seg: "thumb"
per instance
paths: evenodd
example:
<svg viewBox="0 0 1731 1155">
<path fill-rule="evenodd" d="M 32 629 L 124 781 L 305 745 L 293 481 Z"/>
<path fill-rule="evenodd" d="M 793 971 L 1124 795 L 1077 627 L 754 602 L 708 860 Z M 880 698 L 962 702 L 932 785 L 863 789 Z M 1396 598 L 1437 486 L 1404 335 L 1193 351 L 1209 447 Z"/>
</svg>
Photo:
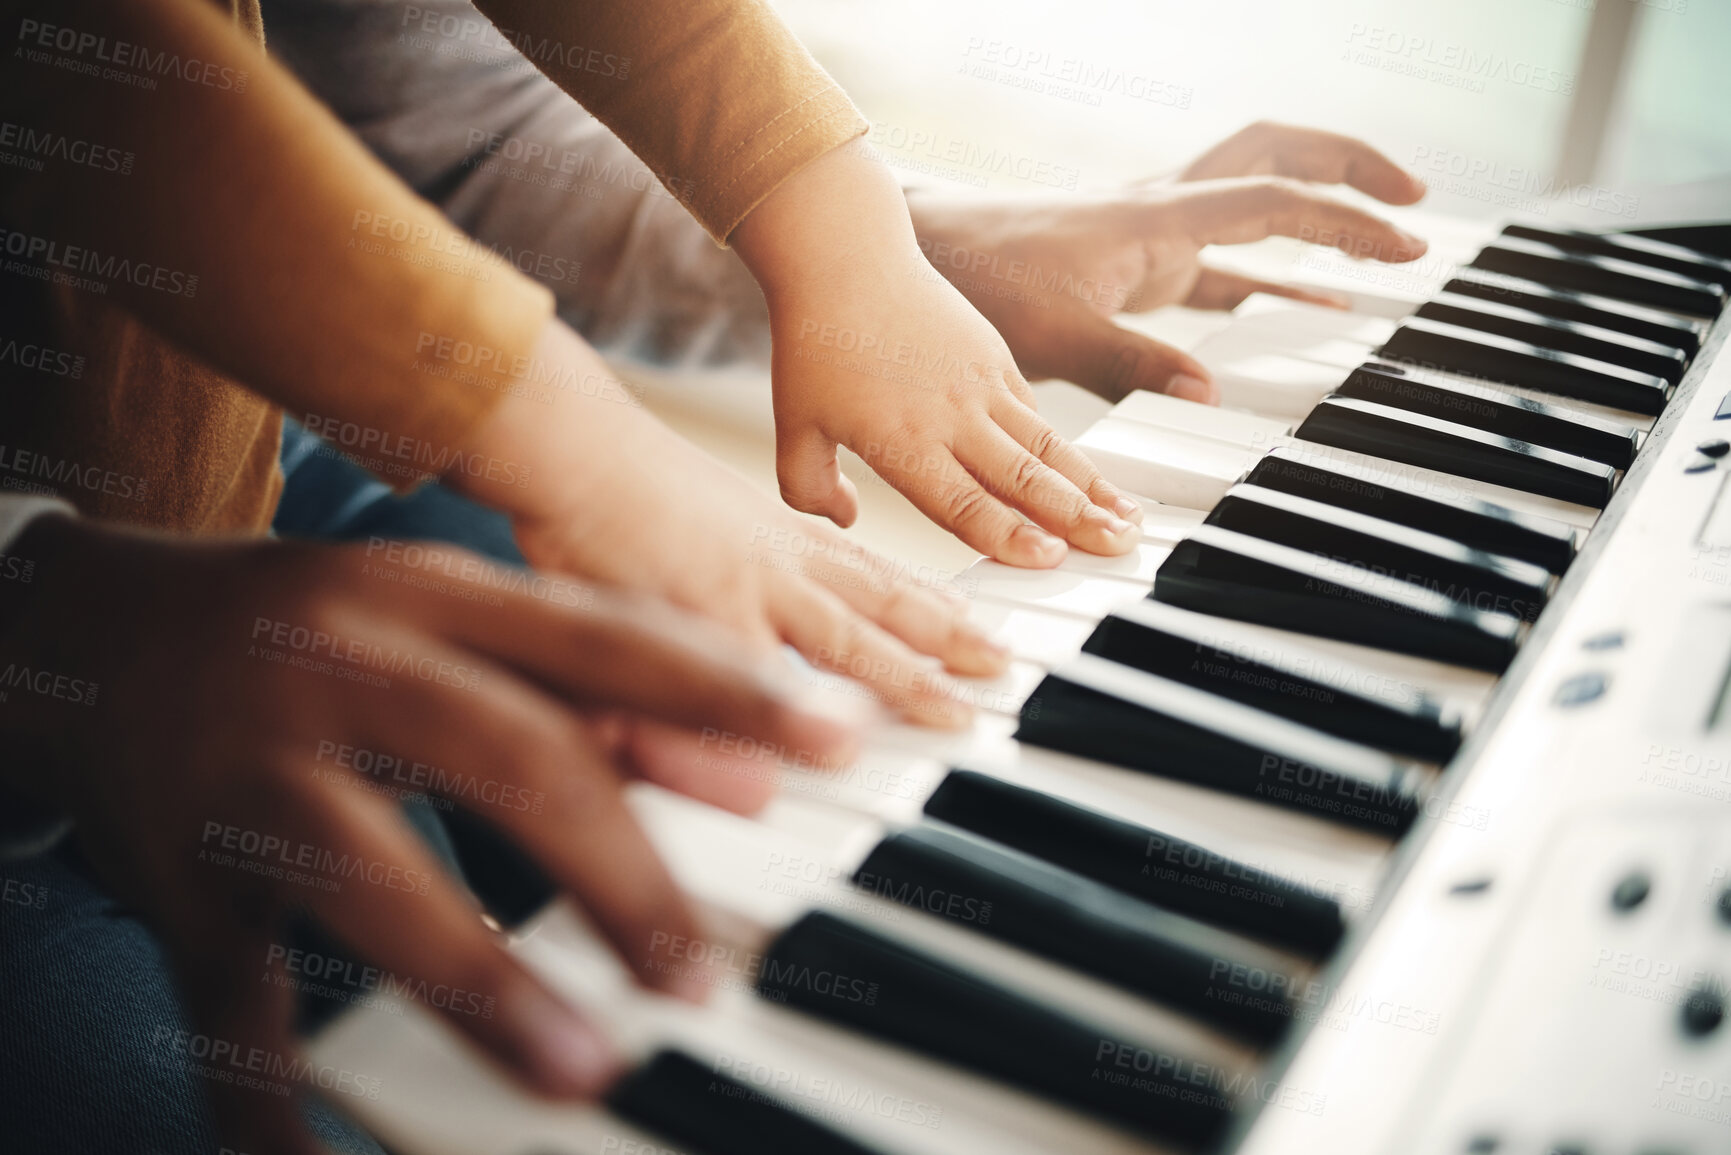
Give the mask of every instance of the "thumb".
<svg viewBox="0 0 1731 1155">
<path fill-rule="evenodd" d="M 858 494 L 853 482 L 841 474 L 836 443 L 820 432 L 814 430 L 800 434 L 777 438 L 777 477 L 783 500 L 795 510 L 827 517 L 843 529 L 849 527 L 858 516 Z"/>
<path fill-rule="evenodd" d="M 1179 349 L 1143 335 L 1090 310 L 1078 311 L 1066 349 L 1054 360 L 1055 373 L 1115 403 L 1134 390 L 1163 393 L 1206 404 L 1219 404 L 1220 396 L 1208 370 L 1197 360 Z"/>
</svg>

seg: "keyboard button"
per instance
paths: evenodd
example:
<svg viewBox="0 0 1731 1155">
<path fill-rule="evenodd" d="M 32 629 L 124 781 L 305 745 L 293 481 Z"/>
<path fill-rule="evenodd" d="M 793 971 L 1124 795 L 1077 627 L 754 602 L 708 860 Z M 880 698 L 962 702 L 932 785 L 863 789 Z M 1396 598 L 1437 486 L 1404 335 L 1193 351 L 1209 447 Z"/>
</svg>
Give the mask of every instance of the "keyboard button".
<svg viewBox="0 0 1731 1155">
<path fill-rule="evenodd" d="M 1224 1095 L 1200 1093 L 1189 1082 L 1198 1060 L 1167 1047 L 1111 1037 L 1101 1029 L 874 929 L 820 911 L 805 915 L 777 937 L 764 956 L 757 986 L 765 1000 L 977 1071 L 1146 1134 L 1193 1148 L 1212 1148 L 1231 1118 L 1231 1102 Z M 1101 1054 L 1120 1050 L 1148 1053 L 1148 1062 L 1135 1064 L 1139 1079 L 1122 1083 L 1097 1077 Z"/>
<path fill-rule="evenodd" d="M 946 776 L 924 805 L 924 814 L 1062 868 L 1133 897 L 1318 958 L 1330 952 L 1345 931 L 1341 911 L 1334 899 L 1185 839 L 977 771 L 955 768 Z"/>
<path fill-rule="evenodd" d="M 1556 288 L 1533 281 L 1477 269 L 1463 269 L 1443 287 L 1450 294 L 1510 305 L 1564 320 L 1573 321 L 1629 334 L 1679 349 L 1690 359 L 1698 352 L 1710 323 L 1605 297 Z"/>
<path fill-rule="evenodd" d="M 1522 625 L 1517 616 L 1464 606 L 1443 594 L 1307 551 L 1206 524 L 1177 546 L 1157 574 L 1153 597 L 1162 602 L 1205 613 L 1381 648 L 1498 673 L 1507 668 L 1522 637 Z"/>
<path fill-rule="evenodd" d="M 1417 369 L 1372 363 L 1353 371 L 1337 389 L 1339 395 L 1388 405 L 1479 428 L 1502 436 L 1597 461 L 1619 470 L 1631 465 L 1641 440 L 1634 427 L 1587 416 L 1565 406 L 1551 404 L 1494 388 L 1461 383 Z"/>
<path fill-rule="evenodd" d="M 1565 250 L 1618 258 L 1724 287 L 1731 286 L 1731 262 L 1679 245 L 1627 233 L 1596 233 L 1577 230 L 1547 230 L 1528 225 L 1512 224 L 1503 229 L 1503 235 L 1545 243 Z"/>
<path fill-rule="evenodd" d="M 1419 806 L 1426 778 L 1417 765 L 1205 692 L 1085 654 L 1053 671 L 1026 704 L 1017 736 L 1021 741 L 1204 786 L 1395 837 L 1409 825 Z"/>
<path fill-rule="evenodd" d="M 1293 990 L 1292 975 L 1279 958 L 1242 939 L 1156 907 L 1034 857 L 960 831 L 927 825 L 890 834 L 870 852 L 853 876 L 854 885 L 871 894 L 927 912 L 1152 999 L 1255 1045 L 1277 1041 L 1291 1023 L 1295 1009 L 1282 993 Z M 1267 999 L 1241 1002 L 1218 977 L 1244 967 L 1265 971 L 1275 980 Z"/>
<path fill-rule="evenodd" d="M 1629 301 L 1646 306 L 1706 318 L 1716 317 L 1724 304 L 1725 290 L 1720 286 L 1620 259 L 1565 250 L 1549 244 L 1506 236 L 1483 249 L 1471 263 L 1471 267 L 1533 280 L 1556 287 Z"/>
<path fill-rule="evenodd" d="M 1395 480 L 1351 469 L 1329 459 L 1325 454 L 1295 446 L 1274 449 L 1252 469 L 1246 480 L 1262 487 L 1284 491 L 1426 531 L 1476 549 L 1534 563 L 1557 575 L 1565 572 L 1575 553 L 1573 530 L 1564 523 L 1516 511 L 1494 503 L 1442 493 L 1419 485 L 1402 486 Z"/>
<path fill-rule="evenodd" d="M 1419 307 L 1414 316 L 1495 334 L 1657 376 L 1674 385 L 1680 382 L 1690 358 L 1679 348 L 1594 325 L 1552 317 L 1526 309 L 1446 292 Z"/>
<path fill-rule="evenodd" d="M 879 1155 L 878 1149 L 867 1146 L 782 1103 L 761 1088 L 738 1081 L 680 1051 L 665 1049 L 655 1052 L 645 1063 L 623 1077 L 607 1096 L 606 1105 L 621 1118 L 688 1148 L 718 1155 L 753 1155 L 768 1152 L 820 1155 Z"/>
<path fill-rule="evenodd" d="M 1644 414 L 1659 414 L 1665 406 L 1668 384 L 1664 378 L 1574 354 L 1534 345 L 1528 342 L 1415 316 L 1400 327 L 1379 352 L 1385 358 L 1544 391 Z"/>
<path fill-rule="evenodd" d="M 1299 439 L 1383 457 L 1600 509 L 1609 501 L 1616 471 L 1607 465 L 1394 406 L 1335 395 L 1321 402 L 1298 430 Z"/>
<path fill-rule="evenodd" d="M 1348 665 L 1315 652 L 1283 652 L 1271 646 L 1252 648 L 1223 637 L 1212 619 L 1147 599 L 1104 617 L 1082 651 L 1213 693 L 1368 746 L 1442 763 L 1454 755 L 1461 741 L 1461 716 L 1437 700 L 1370 669 Z"/>
<path fill-rule="evenodd" d="M 1207 518 L 1207 524 L 1316 553 L 1442 593 L 1463 604 L 1506 612 L 1527 621 L 1535 619 L 1547 596 L 1550 574 L 1539 566 L 1476 551 L 1429 533 L 1275 490 L 1244 483 L 1228 492 Z"/>
</svg>

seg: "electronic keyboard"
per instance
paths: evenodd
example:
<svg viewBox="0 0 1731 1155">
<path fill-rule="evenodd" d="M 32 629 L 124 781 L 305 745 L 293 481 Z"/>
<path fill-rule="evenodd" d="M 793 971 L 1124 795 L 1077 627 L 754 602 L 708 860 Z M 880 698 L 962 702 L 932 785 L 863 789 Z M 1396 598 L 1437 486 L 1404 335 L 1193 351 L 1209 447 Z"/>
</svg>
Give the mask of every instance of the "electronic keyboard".
<svg viewBox="0 0 1731 1155">
<path fill-rule="evenodd" d="M 387 1000 L 346 1014 L 312 1043 L 318 1060 L 375 1077 L 382 1094 L 347 1104 L 396 1151 L 539 1155 L 682 1152 L 918 1155 L 1157 1152 L 1677 1152 L 1723 1150 L 1731 1119 L 1731 1040 L 1722 1024 L 1731 953 L 1731 359 L 1717 359 L 1731 271 L 1731 228 L 1602 235 L 1513 224 L 1495 236 L 1460 228 L 1413 269 L 1375 266 L 1308 249 L 1290 277 L 1349 296 L 1347 311 L 1256 295 L 1193 351 L 1222 385 L 1222 408 L 1133 392 L 1076 440 L 1112 482 L 1143 500 L 1144 540 L 1122 558 L 1073 554 L 1054 571 L 979 562 L 964 577 L 976 619 L 1012 648 L 1008 673 L 967 687 L 980 713 L 961 734 L 891 725 L 847 768 L 791 767 L 762 750 L 783 791 L 749 820 L 643 784 L 633 807 L 710 928 L 705 942 L 658 942 L 657 961 L 713 986 L 701 1009 L 640 990 L 570 905 L 553 905 L 515 929 L 512 950 L 611 1032 L 634 1065 L 603 1104 L 555 1107 L 519 1092 L 429 1012 Z"/>
</svg>

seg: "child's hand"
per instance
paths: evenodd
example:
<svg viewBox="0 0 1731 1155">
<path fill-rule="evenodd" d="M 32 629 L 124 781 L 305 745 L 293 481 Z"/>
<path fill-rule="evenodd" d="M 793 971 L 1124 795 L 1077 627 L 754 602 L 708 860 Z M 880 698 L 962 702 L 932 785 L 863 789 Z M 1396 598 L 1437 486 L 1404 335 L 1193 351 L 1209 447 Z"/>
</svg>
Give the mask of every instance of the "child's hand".
<svg viewBox="0 0 1731 1155">
<path fill-rule="evenodd" d="M 609 381 L 601 358 L 570 330 L 553 322 L 538 347 L 536 362 L 562 383 L 545 397 L 509 396 L 462 448 L 465 460 L 503 463 L 496 471 L 453 471 L 446 480 L 511 516 L 519 546 L 536 569 L 574 574 L 666 598 L 727 625 L 744 645 L 771 652 L 785 642 L 819 668 L 851 676 L 912 721 L 948 726 L 963 724 L 970 714 L 945 672 L 986 677 L 1003 671 L 1008 655 L 966 620 L 966 607 L 892 562 L 849 542 L 827 526 L 798 516 L 631 404 L 627 391 L 583 384 Z"/>
<path fill-rule="evenodd" d="M 932 519 L 980 551 L 1010 564 L 1048 568 L 1063 559 L 1067 542 L 1095 553 L 1120 554 L 1139 538 L 1139 510 L 1035 413 L 1030 392 L 999 333 L 920 255 L 901 194 L 888 172 L 856 143 L 830 153 L 785 183 L 747 217 L 730 239 L 767 293 L 771 321 L 779 481 L 784 499 L 797 510 L 825 515 L 844 527 L 857 517 L 857 493 L 838 467 L 837 444 L 853 450 Z"/>
</svg>

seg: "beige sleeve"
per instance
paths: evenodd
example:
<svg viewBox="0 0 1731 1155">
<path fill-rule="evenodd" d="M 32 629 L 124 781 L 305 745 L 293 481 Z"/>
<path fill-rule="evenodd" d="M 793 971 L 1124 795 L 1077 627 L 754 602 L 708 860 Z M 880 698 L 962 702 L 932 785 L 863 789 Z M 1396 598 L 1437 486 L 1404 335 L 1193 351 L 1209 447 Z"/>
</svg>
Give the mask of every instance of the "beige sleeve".
<svg viewBox="0 0 1731 1155">
<path fill-rule="evenodd" d="M 562 88 L 617 134 L 720 243 L 759 202 L 798 169 L 870 128 L 848 97 L 811 57 L 764 0 L 477 0 L 477 6 L 496 23 L 499 32 Z"/>
<path fill-rule="evenodd" d="M 233 22 L 202 0 L 59 0 L 0 4 L 20 57 L 0 71 L 0 120 L 58 139 L 96 143 L 126 161 L 126 178 L 94 165 L 56 165 L 41 174 L 0 168 L 0 243 L 63 275 L 102 280 L 106 294 L 160 333 L 223 373 L 292 410 L 338 416 L 383 432 L 449 446 L 527 374 L 534 341 L 553 312 L 553 296 L 470 239 L 395 178 Z"/>
</svg>

